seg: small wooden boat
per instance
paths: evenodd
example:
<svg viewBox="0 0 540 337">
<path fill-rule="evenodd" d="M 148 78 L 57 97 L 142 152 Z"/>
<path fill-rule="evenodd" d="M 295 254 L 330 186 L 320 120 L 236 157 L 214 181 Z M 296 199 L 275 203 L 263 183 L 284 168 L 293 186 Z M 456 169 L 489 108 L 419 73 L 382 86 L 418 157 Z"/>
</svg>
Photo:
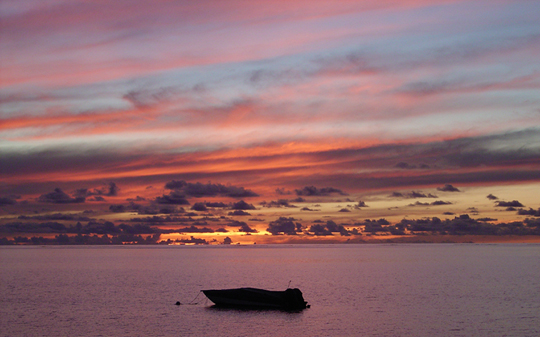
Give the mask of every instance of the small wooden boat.
<svg viewBox="0 0 540 337">
<path fill-rule="evenodd" d="M 301 310 L 309 307 L 304 299 L 301 291 L 296 288 L 293 289 L 289 288 L 284 291 L 272 291 L 248 287 L 248 288 L 225 289 L 217 290 L 201 290 L 216 306 L 251 308 L 263 308 L 270 309 L 293 310 Z"/>
</svg>

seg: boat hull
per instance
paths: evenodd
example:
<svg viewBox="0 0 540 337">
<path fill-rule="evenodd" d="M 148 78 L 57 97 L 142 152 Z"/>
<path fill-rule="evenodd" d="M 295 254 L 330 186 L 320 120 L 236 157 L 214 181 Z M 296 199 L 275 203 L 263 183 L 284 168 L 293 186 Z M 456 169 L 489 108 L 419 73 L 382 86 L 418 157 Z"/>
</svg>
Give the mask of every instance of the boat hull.
<svg viewBox="0 0 540 337">
<path fill-rule="evenodd" d="M 304 301 L 301 291 L 298 289 L 288 289 L 284 291 L 272 291 L 254 288 L 238 288 L 234 289 L 208 290 L 201 290 L 216 306 L 251 308 L 281 309 L 288 310 L 300 310 L 307 308 L 307 302 Z"/>
</svg>

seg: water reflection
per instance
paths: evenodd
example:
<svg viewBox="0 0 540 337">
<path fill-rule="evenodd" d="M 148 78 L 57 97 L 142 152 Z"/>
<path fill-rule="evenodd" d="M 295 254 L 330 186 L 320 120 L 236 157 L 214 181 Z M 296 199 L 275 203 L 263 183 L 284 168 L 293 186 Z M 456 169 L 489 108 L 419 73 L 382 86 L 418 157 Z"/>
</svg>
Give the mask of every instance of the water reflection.
<svg viewBox="0 0 540 337">
<path fill-rule="evenodd" d="M 416 245 L 350 245 L 237 248 L 151 247 L 92 247 L 38 248 L 20 247 L 0 248 L 2 262 L 0 277 L 0 323 L 6 336 L 29 335 L 120 335 L 143 336 L 153 335 L 256 336 L 392 336 L 443 336 L 538 335 L 540 304 L 540 245 L 486 245 L 420 244 Z M 283 291 L 290 279 L 292 287 L 301 289 L 311 308 L 298 312 L 275 310 L 220 308 L 200 297 L 195 305 L 173 305 L 177 301 L 188 303 L 203 289 L 218 289 L 250 286 Z"/>
</svg>

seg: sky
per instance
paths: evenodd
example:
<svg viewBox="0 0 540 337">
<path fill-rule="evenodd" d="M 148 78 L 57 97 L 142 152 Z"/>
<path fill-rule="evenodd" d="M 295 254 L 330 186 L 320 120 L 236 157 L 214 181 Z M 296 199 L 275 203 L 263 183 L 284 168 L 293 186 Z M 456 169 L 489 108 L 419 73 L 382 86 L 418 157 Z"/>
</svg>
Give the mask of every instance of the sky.
<svg viewBox="0 0 540 337">
<path fill-rule="evenodd" d="M 521 221 L 540 211 L 540 2 L 522 0 L 482 0 L 248 1 L 96 0 L 2 0 L 0 8 L 0 222 L 49 214 L 91 214 L 94 221 L 126 221 L 140 214 L 157 217 L 191 211 L 191 219 L 211 218 L 229 222 L 230 235 L 241 222 L 262 236 L 271 223 L 286 217 L 306 227 L 329 221 L 351 225 L 370 219 L 400 220 L 432 217 L 449 218 L 469 214 L 496 222 Z"/>
</svg>

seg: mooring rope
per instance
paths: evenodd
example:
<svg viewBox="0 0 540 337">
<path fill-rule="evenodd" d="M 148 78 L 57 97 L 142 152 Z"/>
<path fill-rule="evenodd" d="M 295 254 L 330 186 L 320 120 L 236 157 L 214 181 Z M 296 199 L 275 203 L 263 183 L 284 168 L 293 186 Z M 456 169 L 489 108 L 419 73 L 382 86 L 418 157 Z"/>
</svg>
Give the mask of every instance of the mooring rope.
<svg viewBox="0 0 540 337">
<path fill-rule="evenodd" d="M 188 303 L 184 303 L 184 304 L 179 301 L 176 302 L 176 305 L 196 305 L 200 303 L 201 302 L 195 302 L 195 301 L 199 296 L 202 292 L 203 291 L 199 291 L 199 292 L 195 298 L 191 301 Z"/>
</svg>

